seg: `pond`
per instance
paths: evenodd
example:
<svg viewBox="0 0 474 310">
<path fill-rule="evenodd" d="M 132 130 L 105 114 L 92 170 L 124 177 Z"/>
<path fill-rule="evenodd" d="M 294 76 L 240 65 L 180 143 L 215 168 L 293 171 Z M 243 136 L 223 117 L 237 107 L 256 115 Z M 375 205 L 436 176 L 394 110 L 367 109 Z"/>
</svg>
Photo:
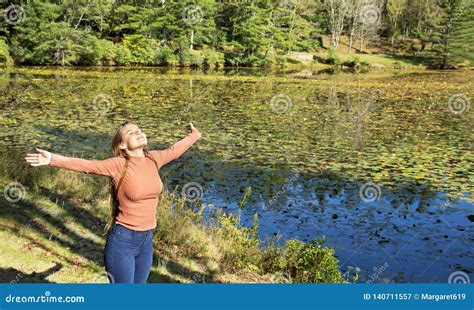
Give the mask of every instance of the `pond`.
<svg viewBox="0 0 474 310">
<path fill-rule="evenodd" d="M 235 213 L 247 187 L 252 187 L 252 192 L 241 213 L 242 224 L 249 226 L 257 212 L 260 227 L 259 236 L 265 240 L 277 235 L 280 242 L 292 238 L 306 241 L 325 236 L 326 245 L 334 248 L 345 276 L 350 277 L 358 266 L 361 270 L 358 282 L 447 282 L 450 273 L 459 270 L 472 274 L 474 266 L 473 152 L 473 108 L 468 101 L 474 97 L 474 72 L 415 72 L 331 75 L 280 71 L 238 70 L 214 72 L 198 72 L 187 70 L 146 68 L 134 69 L 84 68 L 68 69 L 26 67 L 0 72 L 1 143 L 4 148 L 16 148 L 30 152 L 37 146 L 62 155 L 99 159 L 108 158 L 112 132 L 124 120 L 136 121 L 146 134 L 151 148 L 166 148 L 189 133 L 186 124 L 191 121 L 202 133 L 202 139 L 179 159 L 161 170 L 160 174 L 170 191 L 195 181 L 202 189 L 202 202 L 213 205 L 204 210 L 207 218 L 216 207 Z"/>
</svg>

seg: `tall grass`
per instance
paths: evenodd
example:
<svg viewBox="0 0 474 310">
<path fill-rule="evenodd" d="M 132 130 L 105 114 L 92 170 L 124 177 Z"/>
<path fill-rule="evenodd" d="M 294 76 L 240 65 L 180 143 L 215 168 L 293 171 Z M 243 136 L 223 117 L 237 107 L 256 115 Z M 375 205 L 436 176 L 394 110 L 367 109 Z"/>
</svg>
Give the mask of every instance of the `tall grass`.
<svg viewBox="0 0 474 310">
<path fill-rule="evenodd" d="M 338 262 L 334 255 L 334 249 L 323 246 L 324 239 L 316 239 L 308 243 L 293 239 L 286 241 L 283 246 L 278 246 L 275 238 L 264 245 L 262 240 L 258 237 L 258 217 L 254 217 L 253 227 L 245 227 L 240 224 L 240 212 L 236 214 L 229 214 L 210 205 L 206 205 L 199 201 L 191 207 L 188 202 L 175 191 L 163 189 L 157 208 L 157 225 L 153 242 L 155 251 L 159 255 L 179 257 L 190 259 L 203 266 L 207 277 L 217 277 L 224 274 L 247 274 L 245 281 L 272 282 L 320 283 L 341 283 L 345 282 L 338 268 Z M 16 204 L 28 203 L 33 204 L 44 196 L 51 200 L 51 194 L 64 197 L 80 205 L 85 204 L 90 205 L 94 213 L 100 220 L 103 228 L 108 211 L 108 178 L 93 176 L 57 168 L 43 167 L 31 167 L 24 162 L 22 153 L 14 150 L 0 152 L 0 190 L 3 195 L 7 184 L 16 181 L 26 188 L 26 196 Z M 205 224 L 203 220 L 203 211 L 213 209 L 211 221 Z M 245 207 L 246 200 L 252 192 L 248 189 L 239 203 L 239 210 Z M 94 231 L 98 238 L 102 238 L 98 231 Z M 5 204 L 0 204 L 1 209 Z M 5 214 L 1 211 L 0 216 Z"/>
</svg>

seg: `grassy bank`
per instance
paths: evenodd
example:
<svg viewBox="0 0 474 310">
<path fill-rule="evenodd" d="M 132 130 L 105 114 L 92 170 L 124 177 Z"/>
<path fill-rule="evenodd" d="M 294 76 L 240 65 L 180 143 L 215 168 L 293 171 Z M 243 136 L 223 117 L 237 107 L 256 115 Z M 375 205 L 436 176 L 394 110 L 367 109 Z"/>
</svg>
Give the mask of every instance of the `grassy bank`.
<svg viewBox="0 0 474 310">
<path fill-rule="evenodd" d="M 3 240 L 0 249 L 0 283 L 57 282 L 66 283 L 107 282 L 102 256 L 105 239 L 102 234 L 109 208 L 107 192 L 107 178 L 46 167 L 30 167 L 22 162 L 22 153 L 1 153 L 0 176 L 0 236 Z M 296 240 L 288 240 L 283 247 L 275 246 L 276 238 L 265 244 L 257 236 L 258 220 L 250 227 L 241 227 L 238 216 L 216 211 L 211 225 L 202 225 L 202 215 L 204 210 L 211 207 L 199 203 L 197 212 L 192 210 L 183 198 L 173 192 L 163 190 L 158 207 L 157 224 L 154 241 L 154 262 L 148 282 L 210 283 L 257 282 L 322 282 L 339 283 L 344 282 L 332 249 L 323 246 L 321 239 L 306 243 Z M 239 204 L 245 205 L 245 196 Z"/>
</svg>

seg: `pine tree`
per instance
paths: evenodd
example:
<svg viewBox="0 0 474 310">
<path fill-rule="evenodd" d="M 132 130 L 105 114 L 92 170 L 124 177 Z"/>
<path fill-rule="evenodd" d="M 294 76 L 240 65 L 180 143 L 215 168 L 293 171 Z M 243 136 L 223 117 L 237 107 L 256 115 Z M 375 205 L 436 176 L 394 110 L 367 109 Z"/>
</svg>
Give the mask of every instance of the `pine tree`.
<svg viewBox="0 0 474 310">
<path fill-rule="evenodd" d="M 472 59 L 472 48 L 474 33 L 472 29 L 473 21 L 473 17 L 472 0 L 443 0 L 438 3 L 441 13 L 434 20 L 434 29 L 431 40 L 433 44 L 434 57 L 432 59 L 432 64 L 441 68 L 446 69 L 454 66 L 468 57 Z"/>
<path fill-rule="evenodd" d="M 474 66 L 474 1 L 470 0 L 464 0 L 461 4 L 452 22 L 453 27 L 452 34 L 449 40 L 449 53 L 447 59 L 447 65 L 454 65 L 466 62 L 470 62 L 470 66 Z"/>
</svg>

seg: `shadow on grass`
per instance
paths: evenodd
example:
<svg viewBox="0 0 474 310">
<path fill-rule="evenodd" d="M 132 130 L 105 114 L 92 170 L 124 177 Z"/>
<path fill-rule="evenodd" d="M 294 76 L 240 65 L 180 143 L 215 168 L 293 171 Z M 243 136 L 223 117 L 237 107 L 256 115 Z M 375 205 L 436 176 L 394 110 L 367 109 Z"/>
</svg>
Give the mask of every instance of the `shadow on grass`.
<svg viewBox="0 0 474 310">
<path fill-rule="evenodd" d="M 422 65 L 427 65 L 428 61 L 427 57 L 408 55 L 403 55 L 386 53 L 385 56 L 396 61 L 401 61 L 415 66 Z"/>
<path fill-rule="evenodd" d="M 61 264 L 57 263 L 56 265 L 42 272 L 38 273 L 34 272 L 26 274 L 21 271 L 14 268 L 0 268 L 0 283 L 20 284 L 21 283 L 53 283 L 46 278 L 58 271 L 62 268 Z"/>
</svg>

